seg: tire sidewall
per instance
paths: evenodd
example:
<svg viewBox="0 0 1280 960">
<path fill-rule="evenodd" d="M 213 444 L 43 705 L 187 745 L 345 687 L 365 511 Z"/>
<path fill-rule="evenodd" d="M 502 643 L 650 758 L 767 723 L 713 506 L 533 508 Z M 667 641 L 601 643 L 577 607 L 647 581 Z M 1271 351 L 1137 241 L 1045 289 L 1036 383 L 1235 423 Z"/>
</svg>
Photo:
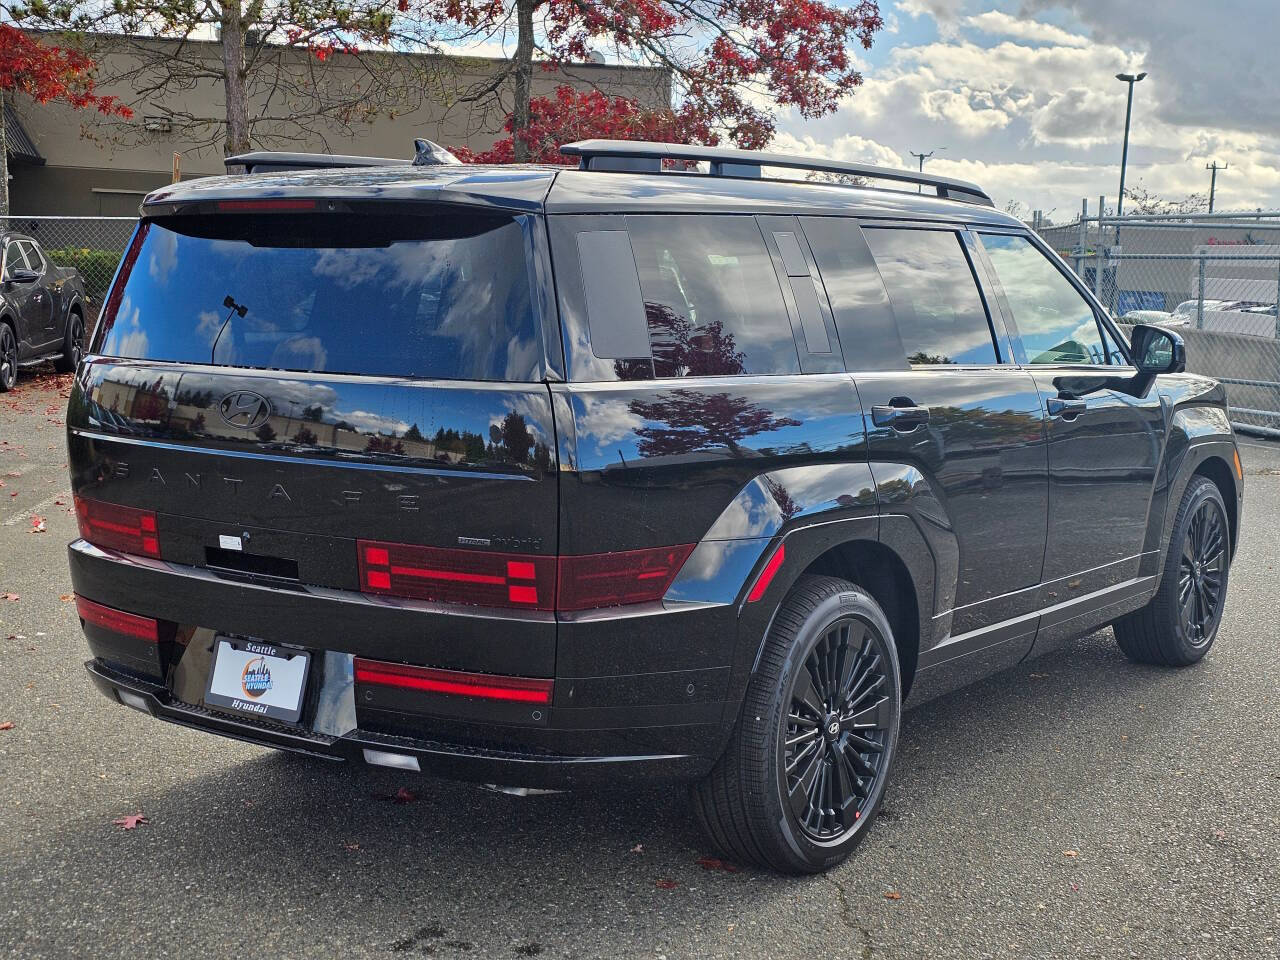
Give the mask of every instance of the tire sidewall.
<svg viewBox="0 0 1280 960">
<path fill-rule="evenodd" d="M 891 628 L 882 610 L 869 596 L 850 585 L 845 589 L 834 591 L 811 610 L 786 654 L 780 675 L 773 684 L 769 718 L 771 737 L 767 754 L 773 787 L 765 799 L 767 814 L 784 846 L 783 854 L 801 871 L 821 871 L 845 859 L 866 834 L 879 809 L 895 755 L 901 716 L 901 683 L 899 663 Z M 813 647 L 835 621 L 850 618 L 862 620 L 873 629 L 878 637 L 877 645 L 886 663 L 893 709 L 885 746 L 885 756 L 870 799 L 853 831 L 835 843 L 823 844 L 810 839 L 794 820 L 784 795 L 785 788 L 780 773 L 781 731 L 790 696 L 793 680 Z"/>
<path fill-rule="evenodd" d="M 1165 574 L 1164 602 L 1168 633 L 1175 641 L 1170 652 L 1178 662 L 1189 664 L 1201 659 L 1214 643 L 1223 618 L 1230 575 L 1231 532 L 1225 503 L 1216 485 L 1207 479 L 1202 478 L 1192 486 L 1184 499 L 1184 505 L 1170 545 Z M 1206 642 L 1197 645 L 1185 630 L 1177 598 L 1180 575 L 1182 547 L 1188 537 L 1192 519 L 1206 501 L 1212 501 L 1220 512 L 1223 531 L 1226 560 L 1223 565 L 1221 600 L 1215 613 L 1213 628 Z"/>
</svg>

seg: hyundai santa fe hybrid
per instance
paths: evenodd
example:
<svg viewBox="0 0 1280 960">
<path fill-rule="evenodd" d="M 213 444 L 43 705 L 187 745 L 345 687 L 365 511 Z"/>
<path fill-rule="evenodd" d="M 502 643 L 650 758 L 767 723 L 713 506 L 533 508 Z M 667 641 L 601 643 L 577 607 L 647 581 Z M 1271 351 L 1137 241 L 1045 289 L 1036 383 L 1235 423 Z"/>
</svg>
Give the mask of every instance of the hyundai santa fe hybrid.
<svg viewBox="0 0 1280 960">
<path fill-rule="evenodd" d="M 94 683 L 111 698 L 162 720 L 286 750 L 516 788 L 558 789 L 659 778 L 687 781 L 706 840 L 724 856 L 787 872 L 818 872 L 847 856 L 873 821 L 893 765 L 904 703 L 921 702 L 1109 624 L 1131 660 L 1184 667 L 1204 657 L 1219 628 L 1242 509 L 1242 472 L 1220 384 L 1189 373 L 1177 334 L 1138 324 L 1126 336 L 1046 245 L 971 184 L 938 177 L 771 154 L 593 140 L 565 147 L 580 168 L 392 164 L 272 172 L 183 182 L 149 194 L 72 390 L 67 425 L 79 536 L 68 555 Z M 851 179 L 905 182 L 922 193 L 854 186 Z"/>
</svg>

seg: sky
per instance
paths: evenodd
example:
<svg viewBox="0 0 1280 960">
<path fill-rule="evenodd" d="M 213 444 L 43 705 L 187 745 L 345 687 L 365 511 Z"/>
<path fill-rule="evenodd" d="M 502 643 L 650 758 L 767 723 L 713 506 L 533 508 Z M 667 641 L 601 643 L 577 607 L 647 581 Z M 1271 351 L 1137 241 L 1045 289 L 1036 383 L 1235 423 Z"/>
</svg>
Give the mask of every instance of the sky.
<svg viewBox="0 0 1280 960">
<path fill-rule="evenodd" d="M 999 207 L 1013 199 L 1061 221 L 1075 217 L 1085 196 L 1093 212 L 1101 194 L 1112 207 L 1118 190 L 1126 91 L 1116 72 L 1149 72 L 1135 88 L 1127 180 L 1168 199 L 1209 191 L 1209 161 L 1230 164 L 1218 174 L 1216 209 L 1280 208 L 1280 72 L 1269 54 L 1280 31 L 1280 0 L 944 0 L 880 0 L 886 28 L 876 36 L 872 51 L 858 51 L 865 83 L 832 115 L 809 121 L 787 112 L 780 116 L 774 148 L 902 167 L 918 164 L 909 152 L 935 152 L 925 170 L 974 181 L 987 189 Z"/>
</svg>

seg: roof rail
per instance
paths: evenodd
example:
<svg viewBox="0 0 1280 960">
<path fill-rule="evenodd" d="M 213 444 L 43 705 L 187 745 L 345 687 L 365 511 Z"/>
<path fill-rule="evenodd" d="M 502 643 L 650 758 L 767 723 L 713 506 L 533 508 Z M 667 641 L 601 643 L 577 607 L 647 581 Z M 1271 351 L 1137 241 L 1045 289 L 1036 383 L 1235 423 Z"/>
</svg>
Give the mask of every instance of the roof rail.
<svg viewBox="0 0 1280 960">
<path fill-rule="evenodd" d="M 415 157 L 411 160 L 377 157 L 298 152 L 257 151 L 224 158 L 224 163 L 227 167 L 244 166 L 248 173 L 269 172 L 310 169 L 324 169 L 415 165 L 456 164 L 460 162 L 453 154 L 429 140 L 415 139 Z"/>
<path fill-rule="evenodd" d="M 580 169 L 602 171 L 661 172 L 663 159 L 710 162 L 710 176 L 761 178 L 761 167 L 777 167 L 838 174 L 916 184 L 934 189 L 939 197 L 990 206 L 995 205 L 984 189 L 966 181 L 886 167 L 786 154 L 669 143 L 593 139 L 562 145 L 561 154 L 580 157 Z"/>
</svg>

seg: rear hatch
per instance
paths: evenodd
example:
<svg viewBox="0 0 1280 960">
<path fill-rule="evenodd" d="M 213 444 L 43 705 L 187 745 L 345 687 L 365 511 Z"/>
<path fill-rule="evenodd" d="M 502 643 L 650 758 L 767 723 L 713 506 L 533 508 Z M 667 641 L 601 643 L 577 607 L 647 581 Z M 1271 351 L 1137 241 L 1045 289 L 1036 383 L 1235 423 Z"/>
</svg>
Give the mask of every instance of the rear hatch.
<svg viewBox="0 0 1280 960">
<path fill-rule="evenodd" d="M 556 451 L 536 275 L 536 216 L 402 203 L 357 211 L 309 200 L 206 203 L 199 212 L 144 219 L 130 245 L 73 391 L 68 418 L 70 465 L 79 509 L 111 527 L 113 505 L 154 511 L 159 559 L 204 570 L 222 579 L 298 593 L 358 592 L 381 604 L 414 605 L 426 613 L 412 640 L 416 663 L 547 676 L 554 674 L 554 588 L 558 497 Z M 475 613 L 468 619 L 513 618 L 529 626 L 515 658 L 503 658 L 490 639 L 473 656 L 458 638 L 483 626 L 444 629 L 443 605 Z M 320 624 L 315 646 L 376 655 L 376 643 L 353 623 Z"/>
</svg>

